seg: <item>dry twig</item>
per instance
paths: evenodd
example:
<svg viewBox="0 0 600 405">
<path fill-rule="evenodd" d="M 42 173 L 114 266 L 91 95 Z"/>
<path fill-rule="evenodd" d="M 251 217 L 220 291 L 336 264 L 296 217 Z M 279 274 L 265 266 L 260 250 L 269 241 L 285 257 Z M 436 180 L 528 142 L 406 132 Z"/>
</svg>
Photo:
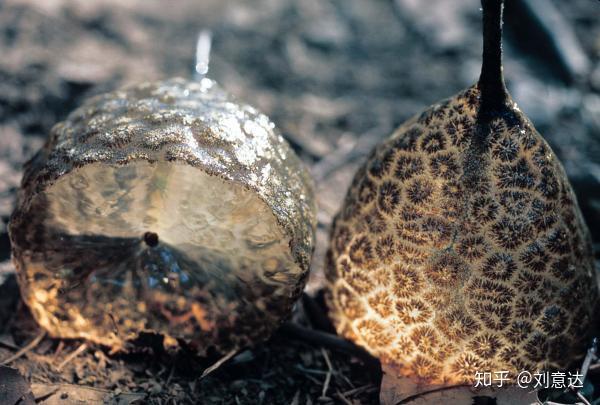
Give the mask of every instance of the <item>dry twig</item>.
<svg viewBox="0 0 600 405">
<path fill-rule="evenodd" d="M 348 399 L 338 390 L 336 390 L 336 397 L 337 397 L 343 402 L 348 405 L 353 405 L 351 401 Z"/>
<path fill-rule="evenodd" d="M 47 332 L 43 331 L 38 335 L 29 343 L 21 349 L 19 351 L 2 362 L 1 365 L 7 365 L 13 361 L 19 358 L 33 349 L 40 343 L 45 336 Z"/>
<path fill-rule="evenodd" d="M 333 368 L 331 362 L 327 353 L 325 349 L 321 348 L 321 353 L 322 353 L 328 368 L 328 370 L 323 387 L 321 397 L 326 399 L 327 395 L 326 394 L 330 384 L 332 373 L 333 375 Z"/>
<path fill-rule="evenodd" d="M 64 367 L 66 365 L 80 354 L 84 352 L 87 348 L 87 344 L 86 343 L 82 343 L 79 347 L 72 352 L 58 365 L 57 369 L 60 373 Z"/>
<path fill-rule="evenodd" d="M 217 361 L 212 365 L 204 370 L 200 378 L 201 379 L 205 378 L 208 375 L 214 371 L 227 361 L 233 357 L 237 352 L 236 348 L 235 350 L 232 350 Z"/>
</svg>

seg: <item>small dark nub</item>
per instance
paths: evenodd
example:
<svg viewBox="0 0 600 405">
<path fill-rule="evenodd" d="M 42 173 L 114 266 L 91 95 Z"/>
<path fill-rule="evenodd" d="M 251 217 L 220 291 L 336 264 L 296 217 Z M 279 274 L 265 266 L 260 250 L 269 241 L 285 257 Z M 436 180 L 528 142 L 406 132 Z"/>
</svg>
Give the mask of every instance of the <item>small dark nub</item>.
<svg viewBox="0 0 600 405">
<path fill-rule="evenodd" d="M 152 232 L 146 232 L 143 236 L 144 241 L 149 247 L 153 247 L 157 246 L 159 241 L 158 236 L 156 233 Z"/>
</svg>

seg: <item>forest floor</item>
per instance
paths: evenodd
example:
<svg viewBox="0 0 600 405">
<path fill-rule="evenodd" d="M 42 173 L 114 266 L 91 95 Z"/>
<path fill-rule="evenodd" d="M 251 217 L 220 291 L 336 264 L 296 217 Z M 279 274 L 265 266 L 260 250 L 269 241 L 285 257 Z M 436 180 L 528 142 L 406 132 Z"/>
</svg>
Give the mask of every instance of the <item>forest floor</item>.
<svg viewBox="0 0 600 405">
<path fill-rule="evenodd" d="M 181 0 L 168 7 L 157 0 L 143 1 L 6 0 L 0 3 L 0 270 L 0 360 L 19 370 L 25 380 L 0 365 L 0 381 L 14 381 L 14 389 L 32 390 L 37 402 L 107 400 L 112 402 L 250 404 L 377 403 L 381 372 L 376 360 L 317 331 L 332 332 L 319 320 L 326 312 L 319 297 L 329 225 L 358 166 L 372 147 L 410 116 L 476 82 L 479 72 L 481 48 L 479 0 L 373 0 L 231 0 Z M 239 99 L 252 104 L 271 117 L 316 178 L 319 209 L 317 243 L 309 285 L 290 322 L 266 343 L 242 352 L 207 377 L 199 378 L 212 359 L 198 359 L 184 352 L 166 353 L 152 335 L 140 340 L 137 352 L 113 355 L 105 348 L 80 341 L 64 341 L 43 336 L 19 299 L 6 227 L 15 202 L 23 164 L 43 143 L 52 126 L 88 97 L 132 82 L 174 76 L 191 77 L 196 36 L 203 27 L 213 31 L 213 49 L 209 75 Z M 600 4 L 590 0 L 554 1 L 560 22 L 541 27 L 528 11 L 510 1 L 506 15 L 505 72 L 509 92 L 562 159 L 598 248 L 600 237 Z M 538 46 L 554 39 L 554 46 Z M 22 353 L 18 349 L 36 343 Z"/>
</svg>

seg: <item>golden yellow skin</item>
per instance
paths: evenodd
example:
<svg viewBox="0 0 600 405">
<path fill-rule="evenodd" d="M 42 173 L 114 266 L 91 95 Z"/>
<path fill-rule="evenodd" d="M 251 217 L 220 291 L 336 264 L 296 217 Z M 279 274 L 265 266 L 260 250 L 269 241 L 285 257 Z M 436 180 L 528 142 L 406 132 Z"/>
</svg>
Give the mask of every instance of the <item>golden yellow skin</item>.
<svg viewBox="0 0 600 405">
<path fill-rule="evenodd" d="M 511 113 L 492 120 L 489 141 L 478 146 L 475 141 L 480 95 L 478 87 L 474 86 L 403 124 L 389 139 L 379 145 L 356 175 L 340 212 L 334 220 L 327 262 L 328 300 L 331 316 L 339 333 L 360 345 L 405 376 L 418 378 L 433 384 L 472 383 L 476 372 L 508 370 L 513 378 L 521 370 L 534 371 L 566 367 L 585 353 L 588 335 L 598 298 L 590 236 L 563 168 L 548 145 L 512 102 Z"/>
<path fill-rule="evenodd" d="M 268 118 L 250 106 L 238 104 L 211 80 L 191 81 L 174 79 L 141 84 L 92 98 L 54 128 L 44 148 L 28 163 L 9 230 L 22 295 L 39 324 L 55 337 L 85 339 L 119 348 L 142 332 L 160 333 L 172 343 L 177 339 L 185 341 L 203 355 L 212 349 L 223 353 L 264 340 L 289 315 L 306 282 L 313 248 L 316 212 L 312 182 L 306 169 Z M 157 234 L 158 244 L 146 243 L 143 235 L 148 232 Z"/>
</svg>

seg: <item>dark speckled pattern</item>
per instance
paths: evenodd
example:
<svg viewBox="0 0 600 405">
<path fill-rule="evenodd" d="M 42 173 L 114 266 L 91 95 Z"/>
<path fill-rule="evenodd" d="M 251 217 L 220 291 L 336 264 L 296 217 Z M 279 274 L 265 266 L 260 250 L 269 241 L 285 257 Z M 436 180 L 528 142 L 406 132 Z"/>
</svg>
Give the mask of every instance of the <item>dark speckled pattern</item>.
<svg viewBox="0 0 600 405">
<path fill-rule="evenodd" d="M 480 91 L 476 85 L 450 99 L 433 106 L 401 126 L 393 135 L 377 147 L 356 175 L 342 207 L 334 221 L 327 260 L 328 300 L 337 331 L 397 368 L 401 374 L 439 384 L 472 383 L 476 372 L 508 370 L 513 378 L 521 370 L 534 371 L 565 368 L 584 355 L 598 303 L 598 295 L 590 237 L 564 170 L 546 142 L 511 100 L 506 115 L 498 115 L 485 126 L 486 137 L 477 139 Z"/>
</svg>

